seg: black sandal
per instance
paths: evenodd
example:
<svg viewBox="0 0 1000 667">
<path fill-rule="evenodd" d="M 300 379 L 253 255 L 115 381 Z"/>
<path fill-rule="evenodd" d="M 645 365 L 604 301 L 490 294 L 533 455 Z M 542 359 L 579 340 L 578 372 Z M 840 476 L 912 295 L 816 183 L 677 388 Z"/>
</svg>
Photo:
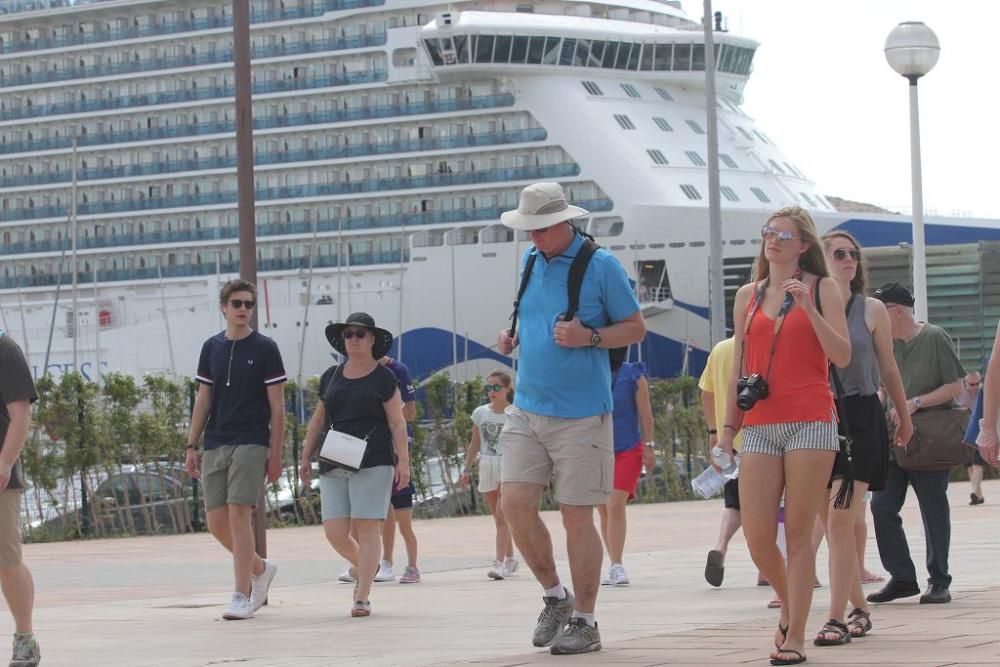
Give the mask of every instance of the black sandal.
<svg viewBox="0 0 1000 667">
<path fill-rule="evenodd" d="M 842 622 L 835 619 L 829 619 L 819 632 L 813 643 L 816 646 L 833 646 L 842 645 L 850 642 L 852 638 L 851 633 L 847 625 Z M 828 639 L 824 637 L 828 634 L 837 635 L 836 639 Z"/>
<path fill-rule="evenodd" d="M 770 658 L 770 664 L 776 666 L 795 665 L 804 663 L 807 659 L 803 653 L 793 649 L 778 649 L 778 654 L 782 653 L 793 654 L 798 657 L 790 659 Z"/>
<path fill-rule="evenodd" d="M 868 633 L 872 628 L 872 623 L 870 617 L 870 611 L 866 612 L 859 608 L 854 608 L 848 616 L 848 626 L 851 637 L 856 638 L 866 637 Z"/>
</svg>

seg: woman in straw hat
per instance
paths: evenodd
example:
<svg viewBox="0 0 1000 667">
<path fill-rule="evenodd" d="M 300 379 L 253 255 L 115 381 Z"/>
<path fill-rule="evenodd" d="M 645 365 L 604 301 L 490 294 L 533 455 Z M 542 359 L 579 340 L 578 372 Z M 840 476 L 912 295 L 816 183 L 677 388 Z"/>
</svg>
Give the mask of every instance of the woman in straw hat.
<svg viewBox="0 0 1000 667">
<path fill-rule="evenodd" d="M 378 361 L 387 353 L 393 339 L 392 334 L 376 326 L 372 317 L 366 313 L 353 313 L 342 323 L 330 324 L 325 332 L 330 345 L 347 358 L 343 364 L 332 366 L 321 376 L 317 408 L 309 424 L 299 473 L 305 485 L 309 483 L 312 456 L 318 451 L 328 428 L 366 440 L 367 446 L 359 468 L 355 470 L 340 464 L 320 461 L 321 514 L 326 537 L 337 552 L 351 563 L 357 582 L 351 616 L 360 617 L 371 615 L 369 596 L 372 581 L 379 564 L 380 548 L 380 525 L 387 515 L 393 481 L 402 487 L 409 483 L 410 474 L 406 427 L 396 377 Z M 352 521 L 357 531 L 357 541 L 351 535 Z"/>
</svg>

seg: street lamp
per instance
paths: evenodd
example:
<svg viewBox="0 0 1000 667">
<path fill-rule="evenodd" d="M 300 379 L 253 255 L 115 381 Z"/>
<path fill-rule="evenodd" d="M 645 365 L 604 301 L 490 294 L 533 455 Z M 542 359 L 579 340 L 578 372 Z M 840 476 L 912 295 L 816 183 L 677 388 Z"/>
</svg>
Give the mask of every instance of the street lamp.
<svg viewBox="0 0 1000 667">
<path fill-rule="evenodd" d="M 916 320 L 927 321 L 928 313 L 926 278 L 926 259 L 924 230 L 917 85 L 918 79 L 929 72 L 936 65 L 940 52 L 939 42 L 934 32 L 922 22 L 903 22 L 894 28 L 887 37 L 884 49 L 886 58 L 892 69 L 909 80 L 912 209 L 913 247 L 913 280 Z"/>
</svg>

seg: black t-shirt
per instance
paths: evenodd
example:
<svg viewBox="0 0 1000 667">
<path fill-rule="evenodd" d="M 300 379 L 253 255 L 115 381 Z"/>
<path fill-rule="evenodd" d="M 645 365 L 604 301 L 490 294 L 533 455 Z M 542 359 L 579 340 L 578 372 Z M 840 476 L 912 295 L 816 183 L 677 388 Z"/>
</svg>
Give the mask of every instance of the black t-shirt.
<svg viewBox="0 0 1000 667">
<path fill-rule="evenodd" d="M 205 449 L 232 444 L 254 444 L 269 446 L 271 413 L 267 395 L 267 386 L 285 382 L 287 378 L 277 344 L 271 339 L 255 331 L 245 338 L 234 340 L 227 339 L 224 331 L 207 340 L 203 346 L 198 364 L 197 381 L 212 387 L 212 404 L 205 432 Z"/>
<path fill-rule="evenodd" d="M 331 366 L 320 378 L 319 394 L 322 398 L 326 413 L 326 427 L 361 438 L 367 438 L 368 445 L 360 467 L 367 468 L 386 465 L 394 466 L 396 462 L 391 433 L 383 404 L 393 396 L 397 389 L 396 375 L 379 363 L 372 372 L 361 378 L 353 379 L 345 378 L 339 366 Z M 339 466 L 320 461 L 320 473 L 327 472 Z"/>
<path fill-rule="evenodd" d="M 26 400 L 32 403 L 38 400 L 30 369 L 20 348 L 10 337 L 0 330 L 0 447 L 2 447 L 11 421 L 7 408 L 7 404 Z M 14 489 L 23 488 L 19 461 L 14 464 L 7 488 Z"/>
</svg>

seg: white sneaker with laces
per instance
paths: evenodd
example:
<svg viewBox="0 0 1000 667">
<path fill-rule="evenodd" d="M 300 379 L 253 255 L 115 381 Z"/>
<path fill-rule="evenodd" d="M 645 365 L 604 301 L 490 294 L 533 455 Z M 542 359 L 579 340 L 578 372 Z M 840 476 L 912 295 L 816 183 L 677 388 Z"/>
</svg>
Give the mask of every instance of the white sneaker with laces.
<svg viewBox="0 0 1000 667">
<path fill-rule="evenodd" d="M 264 560 L 264 571 L 259 575 L 255 575 L 251 577 L 251 592 L 250 599 L 252 607 L 255 612 L 262 608 L 268 597 L 269 589 L 278 569 L 275 562 L 268 560 Z"/>
<path fill-rule="evenodd" d="M 607 575 L 602 578 L 601 585 L 628 585 L 630 582 L 627 574 L 621 564 L 615 563 L 610 567 Z"/>
<path fill-rule="evenodd" d="M 345 583 L 357 583 L 357 581 L 353 571 L 353 568 L 349 566 L 343 573 L 339 575 L 338 580 Z"/>
<path fill-rule="evenodd" d="M 392 563 L 386 560 L 381 560 L 379 569 L 374 578 L 374 582 L 388 582 L 396 580 L 392 568 Z"/>
<path fill-rule="evenodd" d="M 254 617 L 254 611 L 249 598 L 241 592 L 235 592 L 229 605 L 223 614 L 223 619 L 230 620 L 240 620 L 249 619 Z"/>
<path fill-rule="evenodd" d="M 503 569 L 505 577 L 509 577 L 514 575 L 518 569 L 519 565 L 518 561 L 512 557 L 508 557 L 504 560 Z"/>
<path fill-rule="evenodd" d="M 487 575 L 490 579 L 497 580 L 505 579 L 506 573 L 504 565 L 501 561 L 494 561 L 494 562 L 490 569 L 488 570 Z"/>
</svg>

